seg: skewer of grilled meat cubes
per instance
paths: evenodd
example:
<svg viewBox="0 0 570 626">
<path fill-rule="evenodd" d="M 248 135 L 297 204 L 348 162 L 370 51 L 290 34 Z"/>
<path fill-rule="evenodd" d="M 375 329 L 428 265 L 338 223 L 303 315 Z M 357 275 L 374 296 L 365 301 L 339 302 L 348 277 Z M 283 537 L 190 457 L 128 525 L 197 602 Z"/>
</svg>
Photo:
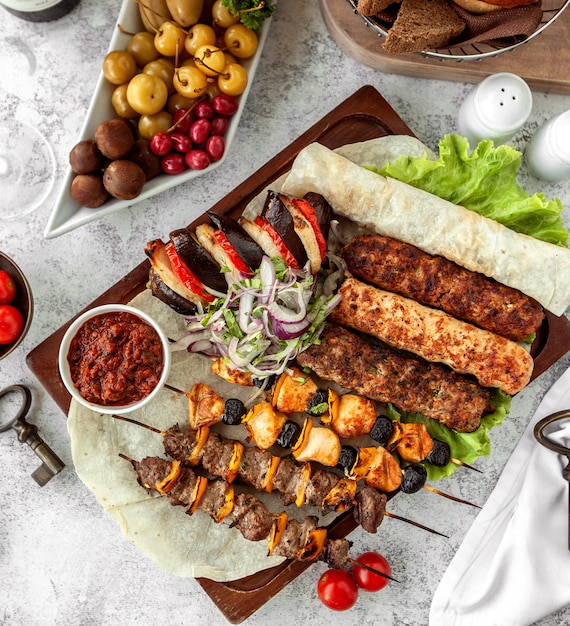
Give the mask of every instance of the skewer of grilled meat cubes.
<svg viewBox="0 0 570 626">
<path fill-rule="evenodd" d="M 226 438 L 204 426 L 197 430 L 181 428 L 177 425 L 163 431 L 125 416 L 112 415 L 116 419 L 148 429 L 162 436 L 166 455 L 190 467 L 200 466 L 211 475 L 232 483 L 236 481 L 268 493 L 277 491 L 286 506 L 293 504 L 299 507 L 304 505 L 320 507 L 323 514 L 353 510 L 355 521 L 370 533 L 375 533 L 385 515 L 408 523 L 438 535 L 445 535 L 421 524 L 386 511 L 386 494 L 369 485 L 357 490 L 358 481 L 352 478 L 340 477 L 334 471 L 323 468 L 314 471 L 310 463 L 299 464 L 289 457 L 280 457 L 254 446 L 247 446 L 238 440 Z M 404 487 L 409 486 L 410 492 L 417 491 L 426 479 L 411 469 Z"/>
<path fill-rule="evenodd" d="M 268 401 L 257 402 L 247 414 L 241 401 L 234 399 L 224 400 L 204 383 L 196 383 L 189 395 L 169 385 L 165 387 L 188 397 L 189 405 L 190 425 L 192 429 L 204 429 L 221 420 L 228 424 L 244 423 L 249 433 L 249 440 L 264 452 L 278 441 L 282 448 L 291 448 L 293 458 L 300 463 L 315 461 L 325 466 L 341 468 L 349 478 L 365 481 L 367 485 L 388 494 L 401 488 L 405 493 L 413 493 L 426 486 L 427 472 L 422 465 L 412 465 L 402 468 L 392 453 L 382 446 L 359 447 L 356 455 L 348 454 L 355 448 L 343 446 L 337 434 L 329 428 L 314 426 L 311 417 L 306 418 L 301 429 L 295 422 L 287 420 L 287 416 L 275 410 Z M 285 457 L 274 457 L 281 460 Z"/>
<path fill-rule="evenodd" d="M 454 317 L 515 341 L 524 341 L 536 333 L 544 318 L 544 312 L 537 302 L 519 291 L 490 279 L 482 274 L 470 271 L 443 257 L 430 255 L 411 245 L 392 238 L 379 235 L 362 235 L 354 238 L 342 248 L 339 254 L 345 260 L 348 269 L 354 276 L 381 288 L 410 298 L 427 306 L 443 310 Z"/>
<path fill-rule="evenodd" d="M 217 524 L 226 520 L 230 522 L 230 528 L 235 528 L 249 541 L 268 540 L 268 555 L 309 562 L 324 561 L 329 567 L 343 569 L 356 562 L 348 555 L 352 543 L 345 538 L 331 539 L 326 528 L 318 526 L 318 518 L 309 515 L 301 522 L 289 518 L 286 512 L 272 513 L 254 494 L 236 493 L 233 485 L 223 480 L 210 480 L 183 466 L 176 459 L 171 462 L 160 457 L 145 457 L 139 462 L 120 453 L 120 457 L 130 462 L 137 476 L 137 482 L 148 492 L 155 491 L 165 496 L 172 506 L 186 506 L 186 513 L 192 515 L 199 509 L 210 516 Z M 364 565 L 368 570 L 397 582 L 396 578 Z"/>
</svg>

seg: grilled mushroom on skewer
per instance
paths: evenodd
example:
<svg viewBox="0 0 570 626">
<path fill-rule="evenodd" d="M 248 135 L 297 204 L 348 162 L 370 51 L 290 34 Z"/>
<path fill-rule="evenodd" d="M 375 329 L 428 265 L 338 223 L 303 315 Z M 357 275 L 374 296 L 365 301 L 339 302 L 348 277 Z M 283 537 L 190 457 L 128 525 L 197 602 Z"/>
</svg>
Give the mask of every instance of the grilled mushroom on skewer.
<svg viewBox="0 0 570 626">
<path fill-rule="evenodd" d="M 120 457 L 130 462 L 136 474 L 138 483 L 149 492 L 155 491 L 166 497 L 172 506 L 186 506 L 186 513 L 192 515 L 199 509 L 206 513 L 218 524 L 227 519 L 232 527 L 237 528 L 245 539 L 252 541 L 268 540 L 268 554 L 301 561 L 324 561 L 331 567 L 343 569 L 354 560 L 349 557 L 350 542 L 345 539 L 330 539 L 327 535 L 327 528 L 317 527 L 317 518 L 308 515 L 303 522 L 288 519 L 286 513 L 276 514 L 271 512 L 255 495 L 235 492 L 233 485 L 223 480 L 209 480 L 198 475 L 189 468 L 183 466 L 176 460 L 170 461 L 157 457 L 147 457 L 137 461 L 121 454 Z M 368 568 L 376 573 L 395 581 L 390 575 Z"/>
</svg>

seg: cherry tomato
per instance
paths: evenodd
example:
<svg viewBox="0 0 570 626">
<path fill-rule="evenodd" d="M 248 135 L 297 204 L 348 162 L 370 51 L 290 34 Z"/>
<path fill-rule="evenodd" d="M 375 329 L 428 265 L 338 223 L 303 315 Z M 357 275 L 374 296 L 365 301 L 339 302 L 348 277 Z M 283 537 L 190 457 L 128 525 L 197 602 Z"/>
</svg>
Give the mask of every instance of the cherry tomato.
<svg viewBox="0 0 570 626">
<path fill-rule="evenodd" d="M 343 570 L 331 569 L 323 573 L 319 579 L 317 586 L 317 591 L 319 598 L 324 605 L 333 610 L 342 611 L 349 609 L 356 603 L 358 596 L 358 588 L 354 579 L 351 573 Z"/>
<path fill-rule="evenodd" d="M 14 298 L 16 294 L 16 285 L 11 275 L 7 271 L 0 270 L 0 304 L 7 304 L 11 302 Z"/>
<path fill-rule="evenodd" d="M 15 307 L 9 304 L 0 305 L 0 345 L 12 344 L 22 333 L 24 326 L 24 320 L 20 311 Z"/>
<path fill-rule="evenodd" d="M 353 576 L 358 586 L 363 589 L 370 592 L 375 592 L 384 588 L 388 584 L 389 579 L 353 564 Z M 375 552 L 370 551 L 362 554 L 356 560 L 376 570 L 391 576 L 391 569 L 387 560 L 381 555 Z"/>
</svg>

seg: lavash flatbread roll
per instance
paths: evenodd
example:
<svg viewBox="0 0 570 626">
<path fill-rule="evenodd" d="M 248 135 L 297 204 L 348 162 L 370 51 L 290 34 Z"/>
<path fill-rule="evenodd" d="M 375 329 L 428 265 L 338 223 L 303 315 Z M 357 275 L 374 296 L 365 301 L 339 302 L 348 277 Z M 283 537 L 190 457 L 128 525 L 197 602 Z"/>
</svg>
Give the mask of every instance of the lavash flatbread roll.
<svg viewBox="0 0 570 626">
<path fill-rule="evenodd" d="M 510 395 L 516 394 L 528 384 L 533 370 L 533 359 L 525 349 L 515 342 L 457 319 L 444 312 L 427 307 L 411 299 L 369 285 L 353 278 L 347 278 L 340 288 L 342 299 L 329 316 L 330 321 L 347 326 L 378 338 L 395 348 L 413 353 L 428 361 L 444 363 L 458 373 L 474 376 L 482 386 L 498 388 Z"/>
<path fill-rule="evenodd" d="M 397 180 L 384 177 L 366 169 L 320 144 L 314 142 L 300 152 L 282 186 L 282 192 L 301 197 L 309 191 L 320 193 L 327 199 L 336 214 L 350 219 L 363 227 L 414 245 L 428 253 L 445 257 L 472 271 L 479 272 L 532 297 L 555 315 L 562 315 L 570 303 L 570 250 L 517 233 L 494 221 Z"/>
</svg>

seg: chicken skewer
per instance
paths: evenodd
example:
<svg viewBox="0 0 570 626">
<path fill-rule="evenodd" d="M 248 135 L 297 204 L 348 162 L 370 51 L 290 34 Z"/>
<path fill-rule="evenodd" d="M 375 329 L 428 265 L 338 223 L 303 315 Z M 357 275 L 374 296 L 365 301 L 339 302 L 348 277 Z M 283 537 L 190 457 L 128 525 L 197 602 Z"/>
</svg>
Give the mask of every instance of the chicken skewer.
<svg viewBox="0 0 570 626">
<path fill-rule="evenodd" d="M 389 451 L 381 446 L 361 447 L 357 450 L 349 446 L 342 446 L 339 437 L 329 428 L 313 426 L 313 421 L 309 418 L 304 421 L 300 436 L 295 435 L 296 441 L 293 445 L 280 441 L 281 447 L 292 447 L 292 455 L 300 463 L 314 461 L 330 467 L 341 465 L 348 476 L 357 480 L 364 479 L 366 484 L 381 491 L 389 493 L 400 489 L 406 493 L 413 493 L 423 488 L 443 497 L 478 508 L 480 507 L 466 500 L 461 499 L 426 485 L 427 472 L 423 466 L 416 463 L 403 468 Z M 216 423 L 220 421 L 230 424 L 245 422 L 250 438 L 260 449 L 267 450 L 279 439 L 287 420 L 285 415 L 275 411 L 268 401 L 259 402 L 243 419 L 243 404 L 233 398 L 225 401 L 206 385 L 199 383 L 194 385 L 191 392 L 187 394 L 168 385 L 168 388 L 188 397 L 190 424 L 192 428 L 208 427 L 200 425 Z M 237 419 L 223 419 L 230 407 L 238 406 Z M 348 450 L 356 451 L 354 455 L 349 455 L 349 461 L 343 462 L 341 455 Z M 422 424 L 423 439 L 430 437 Z"/>
<path fill-rule="evenodd" d="M 362 396 L 350 393 L 339 395 L 332 388 L 321 389 L 310 376 L 293 367 L 291 372 L 284 372 L 275 383 L 270 402 L 276 410 L 286 414 L 305 412 L 320 418 L 322 423 L 328 424 L 340 437 L 347 439 L 368 435 L 383 446 L 397 451 L 403 460 L 416 463 L 425 461 L 440 468 L 451 463 L 479 472 L 480 470 L 458 459 L 451 457 L 449 446 L 445 442 L 433 438 L 423 424 L 394 421 L 383 415 L 377 416 L 374 402 Z"/>
<path fill-rule="evenodd" d="M 251 441 L 265 450 L 276 444 L 284 448 L 292 448 L 294 457 L 299 461 L 316 460 L 325 465 L 336 466 L 344 449 L 339 438 L 355 438 L 366 434 L 392 452 L 396 450 L 402 460 L 412 463 L 424 461 L 442 468 L 450 462 L 480 472 L 473 466 L 451 457 L 449 446 L 443 441 L 433 439 L 423 424 L 407 424 L 391 420 L 385 416 L 376 416 L 375 404 L 367 398 L 348 393 L 340 396 L 331 389 L 319 389 L 312 379 L 295 368 L 290 372 L 284 372 L 276 382 L 269 401 L 259 401 L 248 412 L 243 403 L 235 398 L 225 401 L 206 385 L 197 382 L 189 393 L 167 384 L 168 389 L 189 398 L 189 419 L 191 427 L 208 426 L 221 422 L 231 425 L 245 424 Z M 313 416 L 320 416 L 321 423 L 326 424 L 331 429 L 315 428 L 308 417 L 302 427 L 298 423 L 287 419 L 287 414 L 305 412 Z M 318 445 L 318 457 L 311 456 Z M 385 439 L 388 424 L 390 424 L 390 434 Z"/>
<path fill-rule="evenodd" d="M 139 462 L 119 453 L 120 457 L 130 462 L 137 476 L 138 483 L 146 490 L 164 495 L 172 506 L 185 506 L 187 514 L 192 515 L 199 509 L 206 513 L 218 524 L 228 519 L 231 528 L 236 527 L 245 539 L 252 541 L 268 540 L 268 555 L 278 556 L 301 561 L 325 561 L 331 568 L 344 569 L 350 564 L 355 564 L 396 582 L 400 582 L 391 576 L 357 562 L 349 556 L 351 543 L 346 539 L 330 539 L 326 528 L 317 526 L 317 517 L 308 515 L 302 523 L 288 518 L 287 513 L 273 514 L 254 494 L 236 493 L 233 485 L 223 480 L 210 480 L 181 465 L 177 460 L 170 461 L 157 457 L 145 457 Z"/>
</svg>

